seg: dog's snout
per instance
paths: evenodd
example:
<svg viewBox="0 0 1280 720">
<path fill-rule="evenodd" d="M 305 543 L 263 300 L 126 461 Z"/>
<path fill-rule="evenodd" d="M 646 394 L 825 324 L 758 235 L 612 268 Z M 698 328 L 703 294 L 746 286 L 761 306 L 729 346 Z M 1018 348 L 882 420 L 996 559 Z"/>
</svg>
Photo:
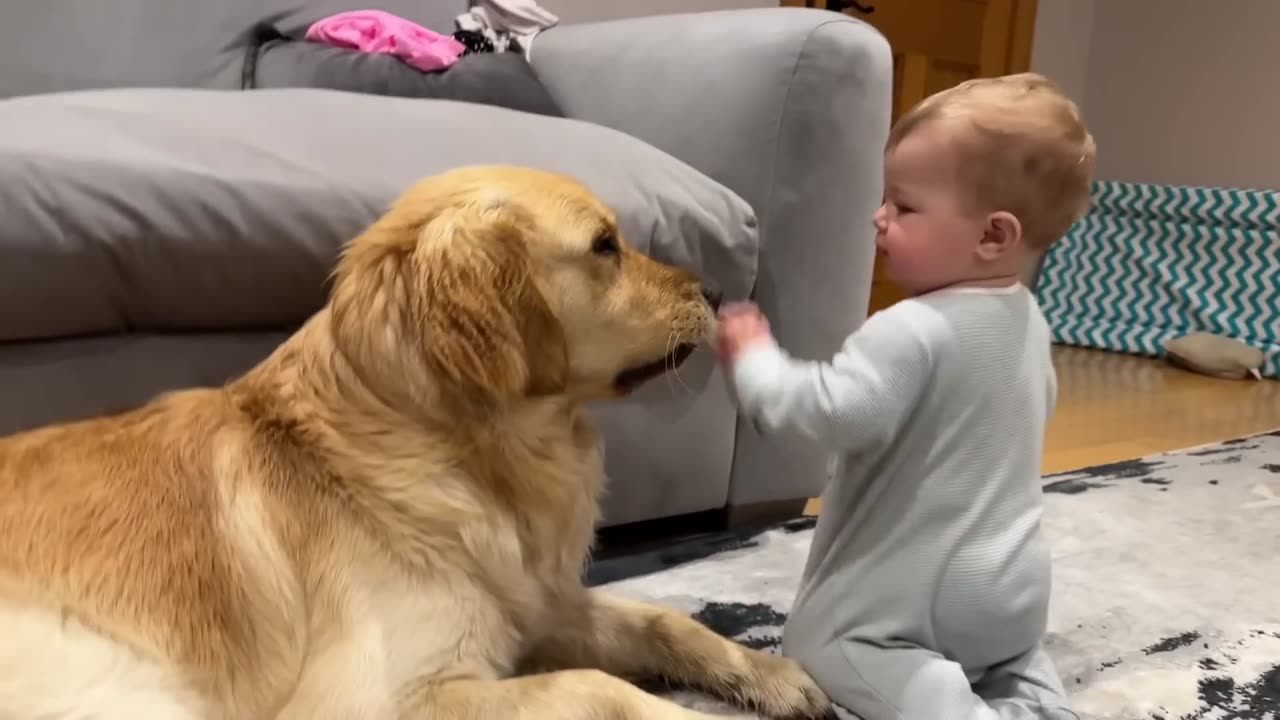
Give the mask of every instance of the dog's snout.
<svg viewBox="0 0 1280 720">
<path fill-rule="evenodd" d="M 721 290 L 713 284 L 709 282 L 703 282 L 701 292 L 702 296 L 713 310 L 718 310 L 723 298 L 723 294 Z"/>
</svg>

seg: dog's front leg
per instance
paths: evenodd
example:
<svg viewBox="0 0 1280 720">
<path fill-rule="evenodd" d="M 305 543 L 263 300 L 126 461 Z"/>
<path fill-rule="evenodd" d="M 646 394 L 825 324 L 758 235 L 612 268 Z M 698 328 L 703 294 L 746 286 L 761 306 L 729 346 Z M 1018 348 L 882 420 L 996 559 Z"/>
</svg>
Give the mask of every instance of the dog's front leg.
<svg viewBox="0 0 1280 720">
<path fill-rule="evenodd" d="M 747 710 L 782 720 L 811 720 L 834 717 L 829 700 L 802 668 L 791 659 L 754 650 L 720 636 L 688 616 L 667 608 L 615 597 L 599 591 L 584 591 L 577 602 L 567 603 L 562 624 L 533 651 L 527 661 L 530 669 L 593 668 L 626 678 L 661 678 L 675 685 L 701 690 Z"/>
<path fill-rule="evenodd" d="M 672 702 L 646 692 L 622 679 L 597 670 L 577 669 L 495 680 L 479 679 L 427 680 L 407 694 L 397 717 L 416 720 L 723 720 L 716 717 L 684 708 Z"/>
</svg>

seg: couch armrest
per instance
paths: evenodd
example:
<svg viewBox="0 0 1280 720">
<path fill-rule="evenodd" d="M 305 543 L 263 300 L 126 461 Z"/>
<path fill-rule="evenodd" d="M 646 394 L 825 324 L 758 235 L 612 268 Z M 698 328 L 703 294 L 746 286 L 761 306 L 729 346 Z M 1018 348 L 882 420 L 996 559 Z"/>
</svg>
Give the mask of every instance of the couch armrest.
<svg viewBox="0 0 1280 720">
<path fill-rule="evenodd" d="M 824 10 L 771 8 L 649 17 L 551 28 L 534 39 L 530 59 L 539 78 L 569 116 L 613 127 L 651 143 L 734 190 L 755 208 L 760 221 L 761 257 L 754 297 L 768 316 L 781 344 L 799 357 L 828 358 L 866 317 L 874 255 L 872 216 L 882 197 L 882 155 L 890 121 L 892 64 L 888 43 L 874 28 L 854 18 Z M 740 426 L 731 502 L 741 504 L 816 494 L 825 478 L 825 459 L 756 435 L 749 427 Z"/>
<path fill-rule="evenodd" d="M 755 208 L 761 225 L 762 271 L 756 296 L 766 306 L 788 349 L 805 356 L 829 355 L 865 315 L 873 256 L 872 213 L 881 200 L 881 163 L 890 115 L 892 72 L 888 44 L 874 28 L 854 18 L 824 10 L 769 8 L 646 17 L 599 23 L 557 26 L 537 36 L 530 53 L 534 70 L 567 115 L 627 132 L 673 155 L 734 190 Z"/>
</svg>

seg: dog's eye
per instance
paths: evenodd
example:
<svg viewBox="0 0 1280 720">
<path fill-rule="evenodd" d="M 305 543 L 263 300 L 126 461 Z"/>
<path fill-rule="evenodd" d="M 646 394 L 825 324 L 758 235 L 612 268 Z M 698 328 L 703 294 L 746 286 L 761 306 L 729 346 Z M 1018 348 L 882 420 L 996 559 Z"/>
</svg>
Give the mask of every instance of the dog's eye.
<svg viewBox="0 0 1280 720">
<path fill-rule="evenodd" d="M 618 240 L 615 234 L 611 232 L 604 232 L 596 237 L 592 243 L 591 252 L 598 255 L 617 255 L 620 251 Z"/>
</svg>

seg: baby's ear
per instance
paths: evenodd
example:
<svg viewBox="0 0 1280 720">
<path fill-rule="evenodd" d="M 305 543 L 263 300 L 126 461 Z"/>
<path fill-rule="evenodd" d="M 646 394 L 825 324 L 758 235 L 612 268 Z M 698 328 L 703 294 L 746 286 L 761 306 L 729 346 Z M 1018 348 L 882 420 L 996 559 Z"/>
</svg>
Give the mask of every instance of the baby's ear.
<svg viewBox="0 0 1280 720">
<path fill-rule="evenodd" d="M 1022 227 L 1016 216 L 1006 211 L 997 211 L 987 216 L 977 251 L 981 260 L 992 261 L 1000 259 L 1016 249 L 1022 242 Z"/>
</svg>

